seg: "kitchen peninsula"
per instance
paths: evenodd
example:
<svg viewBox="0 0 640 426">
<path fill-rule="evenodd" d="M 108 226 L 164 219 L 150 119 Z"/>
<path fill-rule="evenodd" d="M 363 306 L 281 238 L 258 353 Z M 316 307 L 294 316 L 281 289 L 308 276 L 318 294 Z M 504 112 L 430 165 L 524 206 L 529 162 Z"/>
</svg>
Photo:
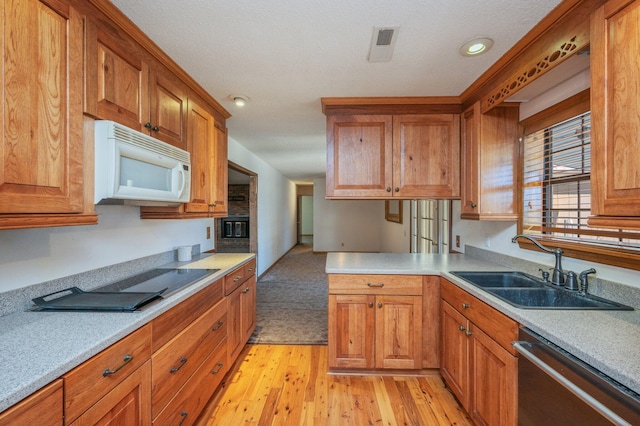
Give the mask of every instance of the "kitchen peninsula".
<svg viewBox="0 0 640 426">
<path fill-rule="evenodd" d="M 450 271 L 500 271 L 517 269 L 538 276 L 538 268 L 544 266 L 501 255 L 492 261 L 488 259 L 484 250 L 468 247 L 466 255 L 433 255 L 378 253 L 328 253 L 326 271 L 329 275 L 330 295 L 332 291 L 331 277 L 383 276 L 381 278 L 396 276 L 424 276 L 438 278 L 441 284 L 432 290 L 438 292 L 444 283 L 449 283 L 493 308 L 499 313 L 534 331 L 588 364 L 636 392 L 640 392 L 640 364 L 637 359 L 640 346 L 640 316 L 637 289 L 625 286 L 618 290 L 619 302 L 634 305 L 635 311 L 606 311 L 530 309 L 519 309 L 451 274 Z M 439 314 L 433 315 L 423 311 L 422 317 L 440 318 Z M 440 310 L 439 305 L 431 303 L 431 308 Z M 381 282 L 375 281 L 372 285 L 379 286 Z M 335 344 L 330 337 L 329 346 Z M 437 328 L 443 324 L 430 325 Z"/>
</svg>

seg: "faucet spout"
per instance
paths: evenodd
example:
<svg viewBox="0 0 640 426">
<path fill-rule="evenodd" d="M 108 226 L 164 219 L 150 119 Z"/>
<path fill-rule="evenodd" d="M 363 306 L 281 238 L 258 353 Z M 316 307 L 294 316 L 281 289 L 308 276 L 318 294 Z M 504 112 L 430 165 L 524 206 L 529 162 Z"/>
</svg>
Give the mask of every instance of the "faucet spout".
<svg viewBox="0 0 640 426">
<path fill-rule="evenodd" d="M 559 286 L 563 285 L 564 281 L 564 272 L 562 268 L 561 263 L 563 251 L 559 248 L 552 249 L 544 246 L 535 239 L 527 235 L 521 234 L 517 234 L 512 239 L 512 243 L 515 243 L 518 239 L 522 238 L 526 239 L 530 241 L 539 248 L 543 251 L 554 254 L 555 258 L 555 264 L 552 276 L 551 283 Z"/>
</svg>

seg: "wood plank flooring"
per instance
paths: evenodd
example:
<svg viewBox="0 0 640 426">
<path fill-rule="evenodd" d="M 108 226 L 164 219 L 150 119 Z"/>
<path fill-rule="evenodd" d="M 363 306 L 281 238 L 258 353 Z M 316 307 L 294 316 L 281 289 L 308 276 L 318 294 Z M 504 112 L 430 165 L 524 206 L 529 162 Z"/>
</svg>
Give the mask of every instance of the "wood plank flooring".
<svg viewBox="0 0 640 426">
<path fill-rule="evenodd" d="M 439 375 L 416 377 L 327 375 L 327 346 L 246 345 L 233 370 L 229 372 L 222 388 L 209 403 L 198 422 L 198 426 L 239 425 L 323 425 L 471 425 L 471 422 L 449 391 L 445 388 Z"/>
</svg>

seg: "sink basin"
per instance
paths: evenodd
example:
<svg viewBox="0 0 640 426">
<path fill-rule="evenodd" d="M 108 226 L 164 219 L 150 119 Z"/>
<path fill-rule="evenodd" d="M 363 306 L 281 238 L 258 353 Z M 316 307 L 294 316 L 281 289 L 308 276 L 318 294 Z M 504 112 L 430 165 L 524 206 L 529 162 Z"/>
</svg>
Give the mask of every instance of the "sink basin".
<svg viewBox="0 0 640 426">
<path fill-rule="evenodd" d="M 584 296 L 572 291 L 546 283 L 540 279 L 525 273 L 510 271 L 456 271 L 451 274 L 463 279 L 514 306 L 527 309 L 564 309 L 597 310 L 633 310 L 633 308 L 615 302 L 589 295 Z"/>
<path fill-rule="evenodd" d="M 583 296 L 577 293 L 560 288 L 533 288 L 489 289 L 490 293 L 517 307 L 533 309 L 585 309 L 608 310 L 633 310 L 632 308 L 615 302 L 591 296 Z"/>
<path fill-rule="evenodd" d="M 458 272 L 450 272 L 454 275 L 464 279 L 479 287 L 488 288 L 519 288 L 544 287 L 544 282 L 530 275 L 520 272 L 489 272 L 483 271 L 477 272 L 462 271 Z"/>
</svg>

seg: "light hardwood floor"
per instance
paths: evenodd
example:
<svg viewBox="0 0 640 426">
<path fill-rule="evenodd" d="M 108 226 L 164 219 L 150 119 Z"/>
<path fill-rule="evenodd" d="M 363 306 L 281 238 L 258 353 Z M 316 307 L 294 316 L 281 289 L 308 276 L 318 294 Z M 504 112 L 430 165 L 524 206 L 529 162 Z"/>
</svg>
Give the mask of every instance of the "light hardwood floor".
<svg viewBox="0 0 640 426">
<path fill-rule="evenodd" d="M 472 425 L 470 420 L 444 385 L 439 375 L 423 377 L 369 376 L 346 376 L 327 375 L 327 346 L 246 345 L 234 368 L 228 375 L 224 386 L 210 402 L 198 422 L 198 426 L 240 425 L 402 425 Z"/>
</svg>

